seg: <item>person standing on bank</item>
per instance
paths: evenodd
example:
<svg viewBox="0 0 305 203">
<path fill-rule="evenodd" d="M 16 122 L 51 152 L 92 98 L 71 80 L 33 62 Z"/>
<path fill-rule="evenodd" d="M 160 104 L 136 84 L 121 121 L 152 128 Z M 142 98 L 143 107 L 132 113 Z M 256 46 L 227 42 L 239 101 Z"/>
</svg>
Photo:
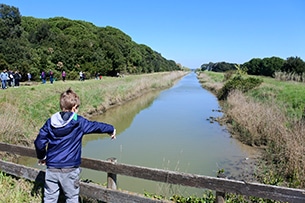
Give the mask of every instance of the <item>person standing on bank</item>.
<svg viewBox="0 0 305 203">
<path fill-rule="evenodd" d="M 46 82 L 46 74 L 43 70 L 41 74 L 42 84 L 45 84 Z"/>
<path fill-rule="evenodd" d="M 28 72 L 27 74 L 28 80 L 29 83 L 31 80 L 31 73 Z"/>
<path fill-rule="evenodd" d="M 19 72 L 17 71 L 16 70 L 14 74 L 15 86 L 14 87 L 18 88 L 20 85 L 21 76 Z"/>
<path fill-rule="evenodd" d="M 65 82 L 66 76 L 66 72 L 64 71 L 62 71 L 62 78 L 63 82 Z"/>
<path fill-rule="evenodd" d="M 52 70 L 50 70 L 49 73 L 50 80 L 50 84 L 53 84 L 54 80 L 54 74 Z"/>
<path fill-rule="evenodd" d="M 0 77 L 2 85 L 2 89 L 7 89 L 6 82 L 7 84 L 8 76 L 6 68 L 2 73 L 1 71 Z"/>
<path fill-rule="evenodd" d="M 34 142 L 38 160 L 38 164 L 47 164 L 44 189 L 44 203 L 57 202 L 61 188 L 64 192 L 66 198 L 66 202 L 73 202 L 77 203 L 79 199 L 79 184 L 81 157 L 82 139 L 85 134 L 96 133 L 108 133 L 112 139 L 116 139 L 116 130 L 112 125 L 105 123 L 95 121 L 91 121 L 77 114 L 80 103 L 80 98 L 71 88 L 60 94 L 60 105 L 61 111 L 54 114 L 47 120 L 40 130 Z"/>
</svg>

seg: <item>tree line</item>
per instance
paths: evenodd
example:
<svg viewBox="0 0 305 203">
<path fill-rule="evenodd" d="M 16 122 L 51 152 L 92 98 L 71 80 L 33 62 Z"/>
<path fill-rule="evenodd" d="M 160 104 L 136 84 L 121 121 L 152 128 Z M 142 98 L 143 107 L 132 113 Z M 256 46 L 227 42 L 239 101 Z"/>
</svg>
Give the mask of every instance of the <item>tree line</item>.
<svg viewBox="0 0 305 203">
<path fill-rule="evenodd" d="M 38 79 L 42 71 L 48 72 L 52 70 L 56 77 L 60 77 L 61 71 L 67 71 L 67 79 L 77 79 L 80 71 L 86 72 L 87 75 L 93 75 L 98 74 L 108 76 L 114 76 L 118 73 L 123 74 L 135 74 L 156 72 L 178 70 L 182 69 L 181 65 L 172 60 L 165 59 L 162 55 L 143 44 L 137 44 L 127 35 L 118 29 L 110 26 L 102 27 L 98 27 L 89 22 L 77 20 L 72 20 L 62 17 L 57 17 L 46 19 L 42 19 L 22 16 L 18 8 L 4 4 L 0 4 L 0 70 L 8 69 L 13 71 L 18 70 L 22 75 L 26 75 L 29 71 L 32 75 L 33 79 Z"/>
<path fill-rule="evenodd" d="M 262 59 L 258 58 L 254 58 L 249 61 L 242 64 L 229 63 L 225 62 L 214 63 L 210 62 L 211 63 L 201 65 L 201 70 L 205 70 L 219 72 L 224 72 L 232 70 L 236 70 L 236 65 L 240 65 L 241 70 L 242 70 L 248 74 L 253 75 L 258 75 L 265 76 L 274 77 L 276 72 L 293 73 L 302 76 L 305 72 L 305 62 L 299 57 L 288 57 L 286 60 L 278 57 L 272 56 L 274 57 L 267 57 Z"/>
</svg>

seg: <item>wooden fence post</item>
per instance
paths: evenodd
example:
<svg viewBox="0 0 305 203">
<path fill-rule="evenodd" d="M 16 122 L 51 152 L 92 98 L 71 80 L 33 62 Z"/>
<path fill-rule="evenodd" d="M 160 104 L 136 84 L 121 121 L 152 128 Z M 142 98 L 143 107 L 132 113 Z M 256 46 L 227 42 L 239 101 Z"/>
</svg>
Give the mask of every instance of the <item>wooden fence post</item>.
<svg viewBox="0 0 305 203">
<path fill-rule="evenodd" d="M 116 190 L 117 188 L 117 174 L 109 173 L 107 173 L 107 188 L 114 189 Z M 117 159 L 113 157 L 111 158 L 109 158 L 106 160 L 114 164 L 117 162 Z"/>
<path fill-rule="evenodd" d="M 226 202 L 225 197 L 225 193 L 223 192 L 216 191 L 216 203 L 224 203 Z M 217 178 L 226 178 L 224 174 L 219 172 L 218 173 Z"/>
</svg>

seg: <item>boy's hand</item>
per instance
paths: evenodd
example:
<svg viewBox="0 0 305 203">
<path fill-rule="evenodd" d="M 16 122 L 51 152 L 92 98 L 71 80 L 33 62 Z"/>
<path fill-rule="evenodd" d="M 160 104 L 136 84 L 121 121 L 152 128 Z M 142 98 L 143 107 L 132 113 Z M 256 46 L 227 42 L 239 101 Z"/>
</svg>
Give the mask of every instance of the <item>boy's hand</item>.
<svg viewBox="0 0 305 203">
<path fill-rule="evenodd" d="M 39 159 L 38 161 L 38 165 L 45 165 L 46 164 L 46 160 L 44 159 Z"/>
<path fill-rule="evenodd" d="M 108 134 L 111 136 L 111 139 L 116 139 L 116 130 L 115 128 L 112 134 Z"/>
</svg>

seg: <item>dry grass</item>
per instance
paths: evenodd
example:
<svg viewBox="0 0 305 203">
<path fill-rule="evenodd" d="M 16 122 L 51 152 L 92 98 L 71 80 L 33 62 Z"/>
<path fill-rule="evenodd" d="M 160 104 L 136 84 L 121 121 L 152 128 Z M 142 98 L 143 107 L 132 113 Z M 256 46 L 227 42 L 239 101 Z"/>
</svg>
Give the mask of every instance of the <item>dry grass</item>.
<svg viewBox="0 0 305 203">
<path fill-rule="evenodd" d="M 138 97 L 147 93 L 153 90 L 167 88 L 174 84 L 172 83 L 178 79 L 185 75 L 188 72 L 176 71 L 174 72 L 169 72 L 155 73 L 143 75 L 139 75 L 127 76 L 113 81 L 113 78 L 108 78 L 109 80 L 94 86 L 94 88 L 89 91 L 83 90 L 82 89 L 80 97 L 82 98 L 82 111 L 85 116 L 88 116 L 101 113 L 107 109 L 113 106 L 118 105 L 125 102 Z"/>
<path fill-rule="evenodd" d="M 201 74 L 199 74 L 197 78 L 198 78 L 203 87 L 209 90 L 214 93 L 218 92 L 222 87 L 223 85 L 223 77 L 221 77 L 217 79 L 215 79 L 215 76 L 212 80 L 213 75 L 210 75 L 214 73 L 212 72 L 206 72 Z"/>
<path fill-rule="evenodd" d="M 15 108 L 12 104 L 4 102 L 0 106 L 0 131 L 1 141 L 15 144 L 26 140 L 26 138 L 23 133 L 23 121 L 20 119 L 21 117 L 20 113 L 17 108 Z"/>
<path fill-rule="evenodd" d="M 293 120 L 287 117 L 285 112 L 278 108 L 272 100 L 265 104 L 256 102 L 242 94 L 241 92 L 235 91 L 230 94 L 227 100 L 228 108 L 226 108 L 226 114 L 235 122 L 239 124 L 235 126 L 242 126 L 239 130 L 239 138 L 249 144 L 252 145 L 266 146 L 267 153 L 265 153 L 265 157 L 271 166 L 274 165 L 279 173 L 287 180 L 298 180 L 301 187 L 305 187 L 305 173 L 304 169 L 305 163 L 305 123 L 303 122 Z"/>
<path fill-rule="evenodd" d="M 292 81 L 301 82 L 305 82 L 305 73 L 304 73 L 300 75 L 296 73 L 292 72 L 293 73 L 281 72 L 275 72 L 274 74 L 274 78 L 278 80 L 285 81 Z"/>
<path fill-rule="evenodd" d="M 290 187 L 301 188 L 305 188 L 305 119 L 303 107 L 304 105 L 304 86 L 300 83 L 295 81 L 305 81 L 303 76 L 300 77 L 293 74 L 288 75 L 283 73 L 277 73 L 277 81 L 270 78 L 264 78 L 264 82 L 260 87 L 255 89 L 246 95 L 238 91 L 231 92 L 226 102 L 222 103 L 225 116 L 222 120 L 226 121 L 233 136 L 239 139 L 246 144 L 264 149 L 263 158 L 265 162 L 261 166 L 264 171 L 260 171 L 258 175 L 262 178 L 261 181 L 268 184 L 285 184 Z M 214 86 L 213 81 L 219 84 L 220 73 L 203 73 L 198 78 L 202 78 L 203 86 L 209 89 Z M 278 82 L 279 79 L 286 81 L 294 81 L 292 82 Z"/>
<path fill-rule="evenodd" d="M 239 91 L 235 91 L 230 93 L 229 97 L 227 99 L 228 108 L 226 108 L 226 113 L 236 122 L 244 127 L 251 135 L 248 140 L 246 144 L 253 145 L 262 145 L 267 144 L 269 138 L 271 134 L 277 136 L 281 132 L 285 131 L 286 127 L 284 126 L 287 122 L 285 115 L 278 109 L 277 110 L 276 105 L 268 106 L 254 101 L 250 98 L 245 96 L 244 94 Z"/>
</svg>

